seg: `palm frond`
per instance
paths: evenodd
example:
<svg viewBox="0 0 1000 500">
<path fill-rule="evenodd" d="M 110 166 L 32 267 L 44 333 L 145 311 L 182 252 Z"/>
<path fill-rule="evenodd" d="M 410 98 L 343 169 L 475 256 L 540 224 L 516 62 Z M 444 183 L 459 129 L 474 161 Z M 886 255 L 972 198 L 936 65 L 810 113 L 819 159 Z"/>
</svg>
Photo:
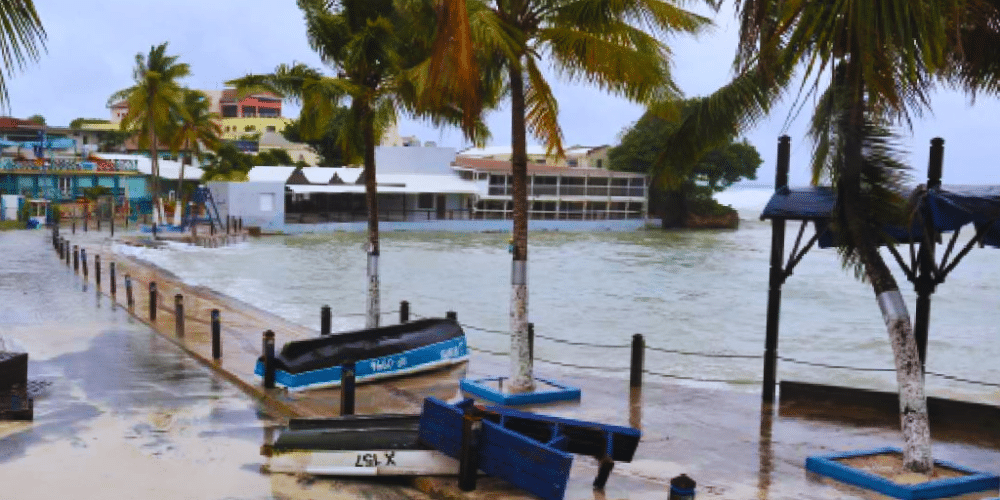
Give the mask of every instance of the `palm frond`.
<svg viewBox="0 0 1000 500">
<path fill-rule="evenodd" d="M 541 140 L 546 147 L 548 154 L 555 153 L 557 157 L 564 157 L 564 152 L 562 146 L 562 130 L 558 123 L 558 103 L 549 86 L 532 57 L 526 57 L 524 66 L 527 77 L 525 89 L 525 117 L 526 125 L 533 135 Z"/>
</svg>

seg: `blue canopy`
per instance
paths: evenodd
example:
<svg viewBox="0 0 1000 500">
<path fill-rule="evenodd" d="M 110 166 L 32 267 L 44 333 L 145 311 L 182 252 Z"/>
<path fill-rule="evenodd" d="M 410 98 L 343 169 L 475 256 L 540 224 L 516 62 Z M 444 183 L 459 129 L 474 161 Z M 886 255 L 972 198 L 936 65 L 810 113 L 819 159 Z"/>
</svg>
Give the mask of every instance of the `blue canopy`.
<svg viewBox="0 0 1000 500">
<path fill-rule="evenodd" d="M 987 229 L 983 244 L 1000 247 L 1000 200 L 1000 186 L 944 186 L 940 188 L 928 190 L 920 201 L 931 213 L 931 222 L 937 232 L 953 232 L 970 223 L 978 230 Z M 776 219 L 814 221 L 822 233 L 818 241 L 820 248 L 835 246 L 835 238 L 827 228 L 836 200 L 836 193 L 829 187 L 815 187 L 793 188 L 783 187 L 778 189 L 764 208 L 761 219 Z M 899 243 L 922 238 L 922 228 L 916 220 L 910 231 L 903 227 L 886 227 L 886 231 Z"/>
</svg>

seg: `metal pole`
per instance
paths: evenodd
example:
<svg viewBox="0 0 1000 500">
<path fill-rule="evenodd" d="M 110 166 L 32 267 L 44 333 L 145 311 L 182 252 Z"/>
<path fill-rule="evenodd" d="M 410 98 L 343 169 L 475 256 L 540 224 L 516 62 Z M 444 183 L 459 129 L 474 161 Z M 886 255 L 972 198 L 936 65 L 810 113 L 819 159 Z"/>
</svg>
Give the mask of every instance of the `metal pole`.
<svg viewBox="0 0 1000 500">
<path fill-rule="evenodd" d="M 158 296 L 156 284 L 155 282 L 150 282 L 149 287 L 149 318 L 151 322 L 156 322 L 157 306 L 157 302 Z"/>
<path fill-rule="evenodd" d="M 329 305 L 325 305 L 321 307 L 321 326 L 320 331 L 321 335 L 329 335 L 331 332 L 331 309 Z"/>
<path fill-rule="evenodd" d="M 530 322 L 528 324 L 528 339 L 529 357 L 533 362 L 534 356 L 534 338 L 535 340 L 534 324 Z"/>
<path fill-rule="evenodd" d="M 86 255 L 86 251 L 83 247 L 80 250 L 80 260 L 82 264 L 83 275 L 85 280 L 87 279 L 89 274 L 87 260 Z"/>
<path fill-rule="evenodd" d="M 775 396 L 775 391 L 780 314 L 781 290 L 784 280 L 784 271 L 782 261 L 784 255 L 785 219 L 772 219 L 772 234 L 766 330 L 762 390 L 762 400 L 766 403 L 773 403 Z M 778 155 L 775 183 L 776 191 L 787 187 L 790 158 L 790 138 L 786 135 L 779 138 Z"/>
<path fill-rule="evenodd" d="M 183 295 L 179 293 L 175 295 L 175 335 L 178 337 L 183 337 L 185 332 L 184 317 Z"/>
<path fill-rule="evenodd" d="M 400 308 L 399 312 L 400 316 L 400 323 L 407 323 L 409 320 L 409 301 L 400 301 Z"/>
<path fill-rule="evenodd" d="M 355 411 L 356 365 L 354 361 L 349 361 L 341 364 L 341 416 L 350 415 L 354 415 Z"/>
<path fill-rule="evenodd" d="M 263 351 L 264 365 L 263 386 L 266 388 L 275 388 L 275 365 L 274 361 L 275 351 L 275 335 L 273 331 L 268 330 L 263 333 Z"/>
<path fill-rule="evenodd" d="M 79 255 L 80 251 L 78 245 L 73 245 L 73 266 L 75 272 L 79 273 Z"/>
<path fill-rule="evenodd" d="M 110 294 L 113 298 L 116 297 L 116 263 L 113 261 L 109 263 Z"/>
<path fill-rule="evenodd" d="M 99 290 L 101 286 L 101 263 L 100 254 L 94 256 L 95 266 L 95 284 Z"/>
<path fill-rule="evenodd" d="M 447 311 L 446 314 L 446 318 L 457 322 L 457 312 L 453 311 Z"/>
<path fill-rule="evenodd" d="M 631 351 L 630 374 L 630 387 L 638 388 L 642 386 L 642 381 L 644 366 L 644 354 L 645 344 L 643 334 L 634 334 L 632 338 Z"/>
<path fill-rule="evenodd" d="M 212 351 L 212 356 L 214 360 L 219 360 L 222 356 L 221 334 L 220 311 L 214 308 L 211 312 Z"/>
</svg>

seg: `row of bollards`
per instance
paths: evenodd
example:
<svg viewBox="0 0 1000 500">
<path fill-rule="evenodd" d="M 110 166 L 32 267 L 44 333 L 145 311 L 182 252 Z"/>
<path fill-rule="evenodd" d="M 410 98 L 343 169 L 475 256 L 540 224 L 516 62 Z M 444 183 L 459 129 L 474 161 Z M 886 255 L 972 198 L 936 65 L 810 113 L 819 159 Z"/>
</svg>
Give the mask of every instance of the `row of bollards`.
<svg viewBox="0 0 1000 500">
<path fill-rule="evenodd" d="M 59 236 L 57 227 L 53 227 L 52 242 L 61 262 L 65 258 L 66 266 L 70 265 L 71 254 L 75 272 L 79 273 L 82 265 L 82 272 L 85 279 L 89 277 L 89 268 L 87 260 L 87 250 L 77 245 L 71 245 L 70 241 Z M 211 316 L 212 354 L 213 360 L 219 360 L 222 356 L 220 311 L 213 308 Z M 185 319 L 183 295 L 179 293 L 175 295 L 175 335 L 179 338 L 183 338 L 185 334 Z M 149 282 L 149 321 L 153 323 L 157 322 L 157 312 L 159 301 L 159 295 L 156 282 Z M 134 311 L 135 303 L 134 299 L 133 282 L 131 275 L 125 273 L 124 278 L 126 296 L 125 300 L 126 306 L 130 312 Z M 108 264 L 109 272 L 109 293 L 112 298 L 117 298 L 117 263 L 111 260 Z M 100 291 L 102 280 L 102 268 L 101 255 L 94 255 L 95 284 Z"/>
</svg>

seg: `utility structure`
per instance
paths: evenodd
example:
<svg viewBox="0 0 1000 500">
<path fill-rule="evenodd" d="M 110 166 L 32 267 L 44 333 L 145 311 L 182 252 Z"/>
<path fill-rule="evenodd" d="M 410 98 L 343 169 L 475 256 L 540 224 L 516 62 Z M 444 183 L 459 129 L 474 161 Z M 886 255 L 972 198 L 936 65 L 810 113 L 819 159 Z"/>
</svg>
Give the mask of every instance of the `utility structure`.
<svg viewBox="0 0 1000 500">
<path fill-rule="evenodd" d="M 931 141 L 926 184 L 913 189 L 908 198 L 915 207 L 912 218 L 905 225 L 884 228 L 896 241 L 885 246 L 915 289 L 917 297 L 913 329 L 922 365 L 926 365 L 931 303 L 931 298 L 936 289 L 976 245 L 1000 247 L 1000 186 L 952 187 L 942 185 L 944 139 L 934 137 Z M 835 235 L 830 228 L 830 220 L 836 201 L 836 193 L 829 187 L 788 188 L 790 139 L 783 135 L 779 140 L 775 192 L 762 213 L 761 219 L 772 221 L 772 234 L 762 391 L 762 400 L 766 403 L 774 402 L 777 373 L 781 294 L 782 286 L 805 255 L 814 245 L 824 248 L 835 246 Z M 786 224 L 789 220 L 801 223 L 791 252 L 785 257 Z M 974 236 L 962 245 L 957 245 L 962 228 L 972 224 Z M 806 229 L 811 222 L 815 233 L 802 245 Z M 898 245 L 908 245 L 908 258 L 898 249 Z M 939 244 L 946 245 L 941 258 L 937 259 Z M 952 233 L 946 238 L 941 237 L 946 233 Z"/>
</svg>

